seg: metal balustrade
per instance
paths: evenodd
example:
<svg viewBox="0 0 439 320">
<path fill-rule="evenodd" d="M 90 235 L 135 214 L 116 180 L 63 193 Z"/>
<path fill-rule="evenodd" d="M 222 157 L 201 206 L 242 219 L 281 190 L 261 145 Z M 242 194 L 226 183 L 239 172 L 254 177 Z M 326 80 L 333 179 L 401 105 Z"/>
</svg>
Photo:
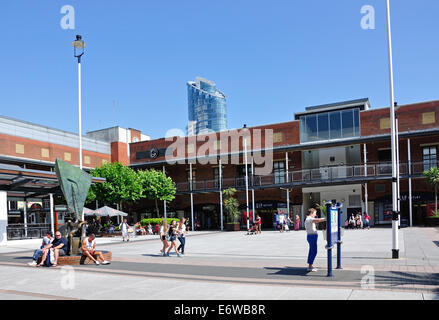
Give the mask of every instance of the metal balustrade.
<svg viewBox="0 0 439 320">
<path fill-rule="evenodd" d="M 391 162 L 384 162 L 380 163 L 375 163 L 351 165 L 327 166 L 316 168 L 291 171 L 288 174 L 288 184 L 286 181 L 286 176 L 280 176 L 279 173 L 260 176 L 249 176 L 248 184 L 249 188 L 258 187 L 267 187 L 271 186 L 275 187 L 288 185 L 300 187 L 301 185 L 306 186 L 316 184 L 329 184 L 335 182 L 352 182 L 359 183 L 376 179 L 390 179 L 392 175 L 392 166 Z M 219 180 L 212 180 L 193 181 L 193 192 L 214 191 L 219 191 Z M 435 165 L 438 166 L 437 161 L 429 161 L 425 162 L 411 162 L 411 177 L 417 177 L 421 176 L 425 170 Z M 231 187 L 239 189 L 245 188 L 245 177 L 238 177 L 234 178 L 222 178 L 222 189 L 226 189 Z M 406 162 L 400 162 L 399 167 L 400 173 L 400 177 L 405 179 L 409 177 L 409 164 Z M 182 193 L 190 192 L 189 182 L 176 183 L 177 192 Z"/>
<path fill-rule="evenodd" d="M 27 224 L 26 228 L 24 224 L 11 224 L 7 225 L 7 239 L 10 240 L 28 239 L 37 238 L 43 238 L 44 236 L 51 228 L 50 224 L 40 223 L 34 224 Z"/>
</svg>

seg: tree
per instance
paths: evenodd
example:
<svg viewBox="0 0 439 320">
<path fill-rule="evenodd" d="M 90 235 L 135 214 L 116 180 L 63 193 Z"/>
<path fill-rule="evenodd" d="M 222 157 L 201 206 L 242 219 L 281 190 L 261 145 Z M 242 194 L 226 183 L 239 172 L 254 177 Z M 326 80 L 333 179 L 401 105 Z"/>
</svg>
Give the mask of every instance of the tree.
<svg viewBox="0 0 439 320">
<path fill-rule="evenodd" d="M 163 172 L 156 170 L 152 169 L 150 170 L 139 170 L 137 173 L 140 183 L 142 187 L 142 196 L 155 201 L 157 216 L 159 216 L 159 211 L 158 204 L 157 200 L 165 201 L 172 201 L 175 199 L 176 189 L 175 184 L 170 177 L 167 177 Z"/>
<path fill-rule="evenodd" d="M 437 195 L 437 191 L 439 184 L 439 169 L 436 167 L 431 167 L 430 169 L 423 172 L 423 174 L 425 177 L 428 183 L 429 184 L 434 187 L 435 197 L 435 215 L 438 215 L 438 206 Z"/>
<path fill-rule="evenodd" d="M 237 223 L 240 215 L 239 210 L 238 211 L 239 204 L 238 200 L 233 197 L 236 192 L 236 188 L 230 188 L 223 190 L 224 199 L 223 203 L 228 216 L 228 219 L 233 223 Z"/>
<path fill-rule="evenodd" d="M 141 198 L 142 198 L 142 185 L 136 172 L 130 168 L 117 162 L 107 163 L 91 171 L 91 175 L 95 177 L 101 177 L 106 178 L 106 182 L 100 183 L 92 184 L 87 199 L 87 203 L 96 200 L 103 204 L 120 204 L 120 210 L 122 210 L 123 203 L 129 202 L 133 202 Z"/>
</svg>

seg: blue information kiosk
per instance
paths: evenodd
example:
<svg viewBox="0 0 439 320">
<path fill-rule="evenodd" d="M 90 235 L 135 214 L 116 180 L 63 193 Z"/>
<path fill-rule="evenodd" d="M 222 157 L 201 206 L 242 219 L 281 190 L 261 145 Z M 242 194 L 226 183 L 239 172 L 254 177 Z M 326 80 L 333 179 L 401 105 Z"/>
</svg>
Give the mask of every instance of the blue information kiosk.
<svg viewBox="0 0 439 320">
<path fill-rule="evenodd" d="M 333 277 L 332 268 L 332 250 L 335 244 L 337 244 L 337 269 L 342 269 L 341 264 L 341 220 L 341 211 L 342 203 L 333 204 L 335 203 L 327 203 L 326 206 L 327 225 L 326 230 L 326 237 L 327 243 L 326 247 L 327 251 L 327 266 L 328 270 L 327 277 Z"/>
</svg>

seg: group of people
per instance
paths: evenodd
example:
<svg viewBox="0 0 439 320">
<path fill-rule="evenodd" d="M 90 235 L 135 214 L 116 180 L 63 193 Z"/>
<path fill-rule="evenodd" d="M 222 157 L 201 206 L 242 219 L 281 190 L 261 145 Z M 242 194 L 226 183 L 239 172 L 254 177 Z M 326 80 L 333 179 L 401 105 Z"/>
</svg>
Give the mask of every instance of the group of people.
<svg viewBox="0 0 439 320">
<path fill-rule="evenodd" d="M 60 231 L 55 231 L 55 238 L 50 230 L 43 238 L 41 247 L 35 250 L 32 259 L 34 260 L 28 265 L 39 267 L 45 265 L 55 267 L 58 265 L 58 259 L 60 256 L 64 256 L 68 254 L 68 244 L 66 239 L 62 235 Z M 96 265 L 103 264 L 107 264 L 111 263 L 104 259 L 102 252 L 96 250 L 95 234 L 90 233 L 87 237 L 82 240 L 81 247 L 81 254 L 86 257 L 90 258 Z M 101 263 L 98 261 L 101 260 Z"/>
<path fill-rule="evenodd" d="M 365 228 L 369 229 L 370 227 L 370 218 L 369 214 L 365 212 L 362 217 L 361 213 L 355 214 L 357 215 L 351 214 L 350 216 L 345 222 L 345 228 L 350 229 L 365 229 Z"/>
<path fill-rule="evenodd" d="M 284 218 L 279 220 L 278 225 L 279 232 L 290 231 L 290 227 L 297 231 L 300 229 L 300 225 L 301 223 L 300 218 L 297 214 L 294 219 L 294 222 L 290 217 Z"/>
<path fill-rule="evenodd" d="M 176 220 L 172 220 L 169 226 L 166 220 L 167 219 L 163 219 L 159 229 L 159 233 L 163 246 L 160 251 L 163 256 L 170 256 L 171 249 L 174 249 L 178 257 L 181 257 L 181 255 L 184 255 L 185 244 L 186 226 L 186 219 L 182 218 L 177 225 Z M 179 246 L 177 242 L 177 238 L 180 243 Z"/>
</svg>

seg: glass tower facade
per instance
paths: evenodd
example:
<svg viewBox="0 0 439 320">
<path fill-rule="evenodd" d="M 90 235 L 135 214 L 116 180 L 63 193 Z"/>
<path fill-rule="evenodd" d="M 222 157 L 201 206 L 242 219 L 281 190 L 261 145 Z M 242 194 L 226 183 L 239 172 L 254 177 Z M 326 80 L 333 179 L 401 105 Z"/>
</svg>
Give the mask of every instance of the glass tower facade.
<svg viewBox="0 0 439 320">
<path fill-rule="evenodd" d="M 221 131 L 227 129 L 226 104 L 226 96 L 216 88 L 216 86 L 214 82 L 198 77 L 197 76 L 196 81 L 191 81 L 187 83 L 188 91 L 188 119 L 187 134 L 192 135 L 209 132 L 210 131 Z"/>
</svg>

